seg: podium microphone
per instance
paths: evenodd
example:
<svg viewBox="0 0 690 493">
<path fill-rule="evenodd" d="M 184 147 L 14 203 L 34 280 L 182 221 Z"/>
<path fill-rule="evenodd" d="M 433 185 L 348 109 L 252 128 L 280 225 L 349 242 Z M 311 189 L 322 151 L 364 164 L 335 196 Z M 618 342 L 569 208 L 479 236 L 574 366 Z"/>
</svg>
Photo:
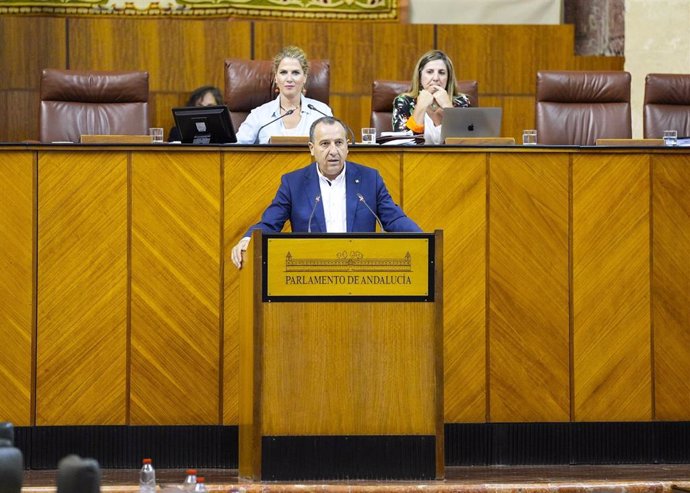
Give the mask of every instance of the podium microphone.
<svg viewBox="0 0 690 493">
<path fill-rule="evenodd" d="M 364 197 L 361 193 L 356 193 L 357 197 L 358 197 L 360 202 L 363 203 L 375 218 L 382 232 L 386 232 L 378 216 L 377 215 L 371 208 L 367 203 Z"/>
<path fill-rule="evenodd" d="M 330 115 L 328 115 L 314 106 L 312 103 L 308 103 L 307 106 L 310 109 L 317 112 L 326 117 L 333 117 Z M 349 134 L 351 141 L 352 145 L 353 143 L 354 145 L 355 141 L 354 133 L 350 127 L 343 122 Z"/>
<path fill-rule="evenodd" d="M 255 144 L 257 144 L 259 139 L 259 135 L 261 131 L 262 130 L 266 127 L 294 113 L 295 109 L 290 109 L 285 112 L 285 113 L 274 119 L 263 125 L 258 129 L 254 143 Z"/>
<path fill-rule="evenodd" d="M 311 225 L 313 217 L 315 213 L 316 208 L 321 199 L 321 195 L 317 195 L 315 198 L 313 207 L 310 214 L 308 221 L 308 233 L 311 233 Z"/>
</svg>

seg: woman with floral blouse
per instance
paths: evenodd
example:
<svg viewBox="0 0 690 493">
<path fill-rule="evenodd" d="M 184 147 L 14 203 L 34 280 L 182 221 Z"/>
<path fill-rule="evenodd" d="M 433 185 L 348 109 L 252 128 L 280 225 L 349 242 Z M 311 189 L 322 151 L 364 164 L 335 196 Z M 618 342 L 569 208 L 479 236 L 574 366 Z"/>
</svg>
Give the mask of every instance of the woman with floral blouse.
<svg viewBox="0 0 690 493">
<path fill-rule="evenodd" d="M 470 107 L 470 102 L 466 94 L 456 93 L 456 83 L 452 61 L 441 50 L 431 50 L 423 55 L 418 61 L 413 73 L 411 90 L 396 97 L 393 103 L 393 118 L 392 123 L 394 131 L 410 130 L 415 134 L 424 134 L 426 144 L 441 144 L 441 126 L 443 118 L 443 109 L 451 107 Z"/>
</svg>

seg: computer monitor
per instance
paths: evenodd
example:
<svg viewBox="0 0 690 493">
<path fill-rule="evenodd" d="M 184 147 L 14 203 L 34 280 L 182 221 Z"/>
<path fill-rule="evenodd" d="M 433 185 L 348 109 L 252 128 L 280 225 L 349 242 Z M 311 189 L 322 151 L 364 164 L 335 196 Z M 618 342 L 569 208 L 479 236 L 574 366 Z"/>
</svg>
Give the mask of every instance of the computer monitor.
<svg viewBox="0 0 690 493">
<path fill-rule="evenodd" d="M 206 106 L 180 107 L 172 109 L 174 120 L 182 139 L 182 143 L 205 144 L 215 144 L 236 143 L 236 137 L 227 106 L 221 105 L 216 106 Z"/>
</svg>

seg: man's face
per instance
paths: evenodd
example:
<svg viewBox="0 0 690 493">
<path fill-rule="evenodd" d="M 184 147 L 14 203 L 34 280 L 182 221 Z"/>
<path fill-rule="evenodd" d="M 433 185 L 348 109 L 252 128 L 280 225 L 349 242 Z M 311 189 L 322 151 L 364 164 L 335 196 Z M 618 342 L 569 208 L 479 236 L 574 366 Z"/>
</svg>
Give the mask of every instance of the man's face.
<svg viewBox="0 0 690 493">
<path fill-rule="evenodd" d="M 338 123 L 331 124 L 319 123 L 314 129 L 314 137 L 313 142 L 309 142 L 309 146 L 311 154 L 317 163 L 322 174 L 331 180 L 337 177 L 343 169 L 348 153 L 348 147 L 345 129 Z"/>
</svg>

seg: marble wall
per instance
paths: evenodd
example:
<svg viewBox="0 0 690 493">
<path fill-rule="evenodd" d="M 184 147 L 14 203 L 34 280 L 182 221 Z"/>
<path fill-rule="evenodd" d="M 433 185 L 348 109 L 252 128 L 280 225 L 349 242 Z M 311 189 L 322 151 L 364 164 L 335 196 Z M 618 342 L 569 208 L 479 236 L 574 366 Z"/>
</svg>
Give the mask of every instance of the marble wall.
<svg viewBox="0 0 690 493">
<path fill-rule="evenodd" d="M 575 46 L 577 55 L 623 55 L 625 46 L 625 22 L 624 13 L 625 9 L 624 0 L 591 0 L 587 2 L 580 0 L 564 0 L 563 9 L 565 23 L 571 23 L 575 25 Z"/>
</svg>

